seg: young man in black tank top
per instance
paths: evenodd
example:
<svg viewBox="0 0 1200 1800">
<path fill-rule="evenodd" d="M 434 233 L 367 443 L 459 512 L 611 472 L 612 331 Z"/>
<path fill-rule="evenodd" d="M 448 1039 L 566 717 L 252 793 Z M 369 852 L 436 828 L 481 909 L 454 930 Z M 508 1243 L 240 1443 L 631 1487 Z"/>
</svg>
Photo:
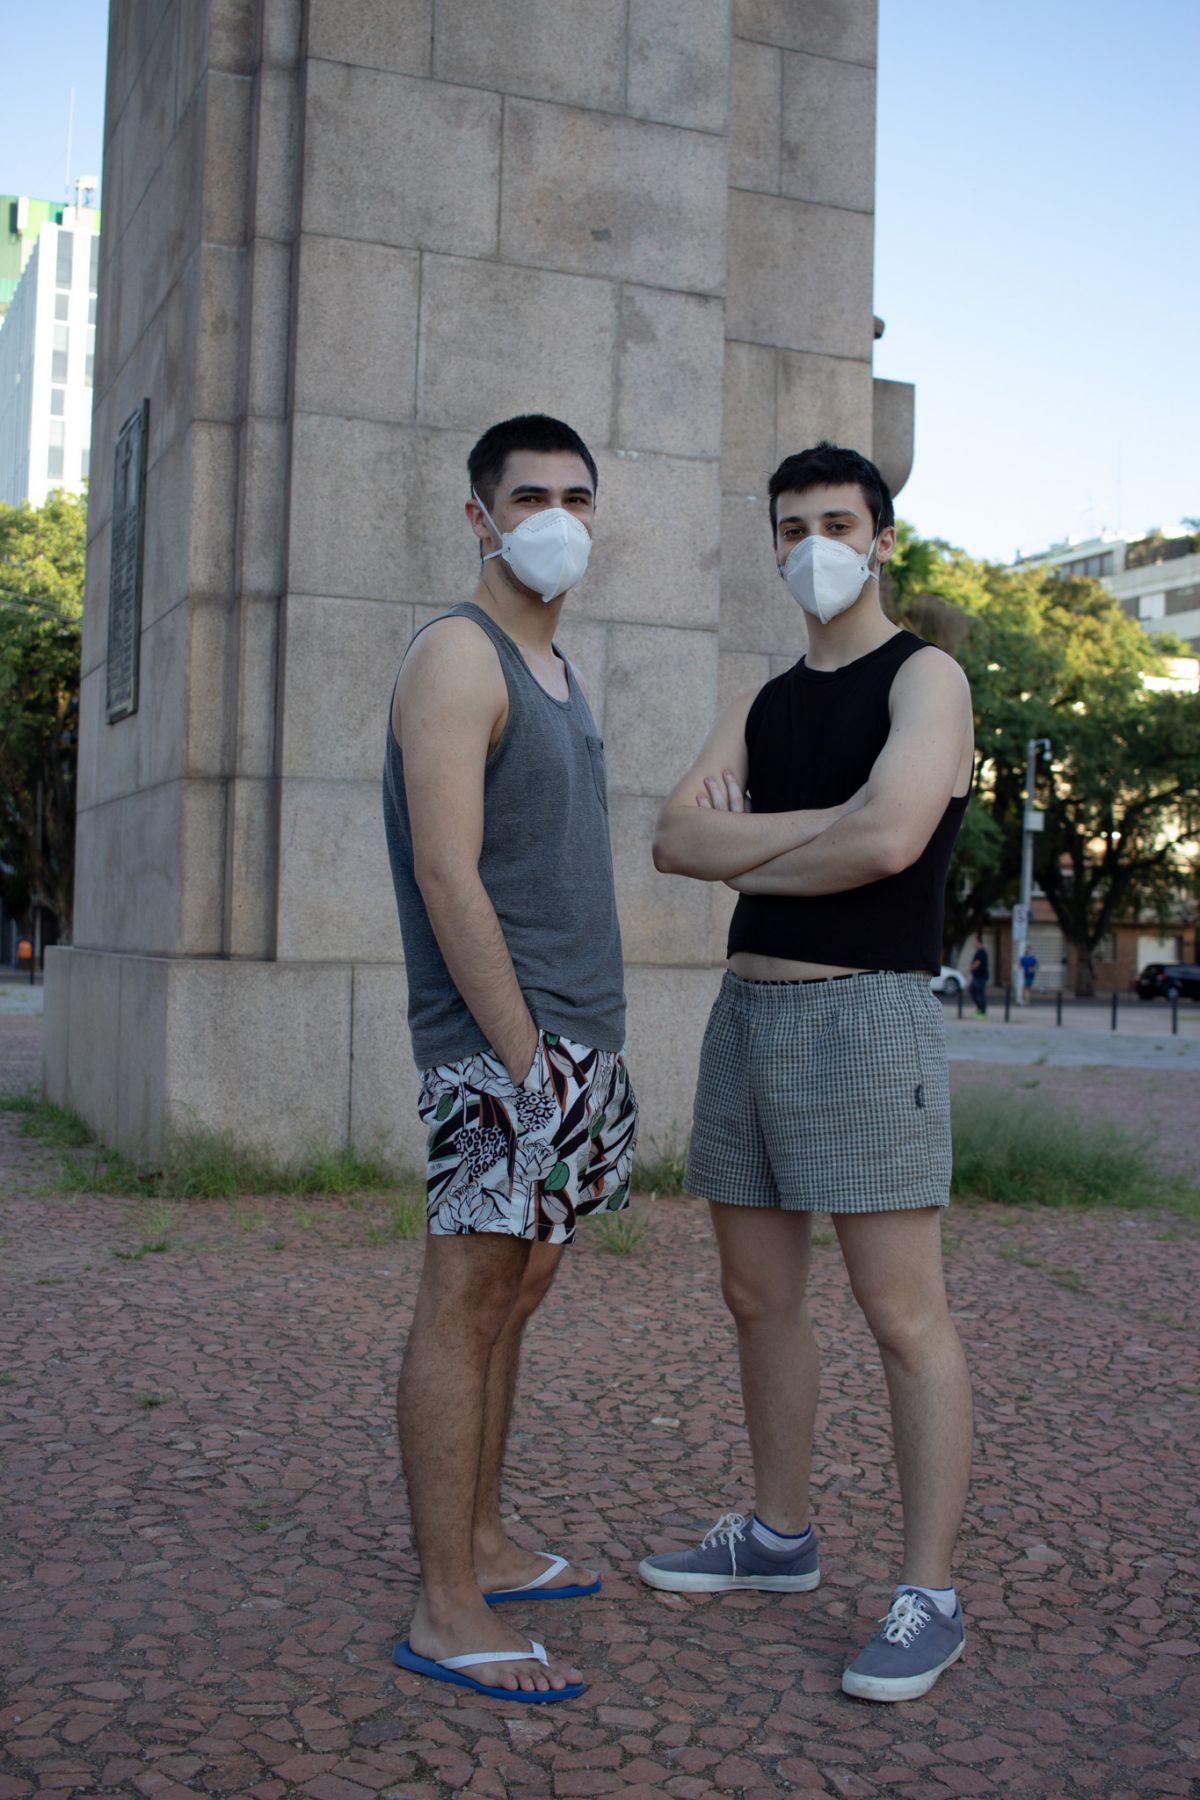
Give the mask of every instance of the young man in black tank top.
<svg viewBox="0 0 1200 1800">
<path fill-rule="evenodd" d="M 676 1591 L 807 1591 L 820 1581 L 807 1500 L 819 1357 L 805 1300 L 812 1214 L 831 1214 L 855 1296 L 877 1341 L 887 1381 L 902 1503 L 904 1548 L 896 1595 L 881 1630 L 843 1673 L 844 1691 L 876 1701 L 917 1698 L 961 1653 L 965 1636 L 950 1564 L 967 1491 L 972 1426 L 969 1375 L 944 1293 L 939 1230 L 950 1174 L 948 1085 L 941 1015 L 927 979 L 940 965 L 944 877 L 974 769 L 968 683 L 951 658 L 897 627 L 882 612 L 877 571 L 896 545 L 891 500 L 878 469 L 859 454 L 824 444 L 785 461 L 770 482 L 770 515 L 778 570 L 807 615 L 808 651 L 794 669 L 730 706 L 662 810 L 653 852 L 660 871 L 726 883 L 740 895 L 731 926 L 728 969 L 703 1043 L 686 1187 L 711 1203 L 725 1297 L 735 1320 L 756 1489 L 753 1516 L 727 1512 L 696 1549 L 646 1558 L 639 1572 L 651 1585 Z"/>
</svg>

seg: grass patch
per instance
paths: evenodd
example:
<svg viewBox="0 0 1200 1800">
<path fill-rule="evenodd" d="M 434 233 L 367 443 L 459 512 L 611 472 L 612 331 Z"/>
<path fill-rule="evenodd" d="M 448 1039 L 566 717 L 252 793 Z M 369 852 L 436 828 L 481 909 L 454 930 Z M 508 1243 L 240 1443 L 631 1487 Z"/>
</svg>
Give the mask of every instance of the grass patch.
<svg viewBox="0 0 1200 1800">
<path fill-rule="evenodd" d="M 156 1205 L 148 1204 L 142 1209 L 137 1222 L 141 1237 L 136 1247 L 132 1250 L 114 1249 L 112 1253 L 115 1259 L 125 1262 L 136 1262 L 151 1254 L 163 1254 L 174 1248 L 174 1241 L 179 1222 L 178 1208 L 174 1205 L 161 1203 Z"/>
<path fill-rule="evenodd" d="M 601 1212 L 590 1216 L 588 1223 L 598 1242 L 599 1248 L 607 1254 L 624 1257 L 635 1255 L 647 1237 L 648 1225 L 646 1219 L 626 1209 L 615 1212 Z"/>
<path fill-rule="evenodd" d="M 1087 1291 L 1085 1281 L 1078 1271 L 1068 1266 L 1046 1263 L 1046 1274 L 1054 1284 L 1070 1291 L 1079 1292 Z"/>
<path fill-rule="evenodd" d="M 382 1156 L 358 1152 L 352 1149 L 334 1151 L 317 1149 L 286 1176 L 289 1185 L 283 1190 L 292 1193 L 341 1196 L 372 1192 L 396 1186 L 401 1173 Z"/>
<path fill-rule="evenodd" d="M 366 1231 L 367 1242 L 373 1245 L 381 1245 L 396 1241 L 415 1239 L 423 1234 L 426 1220 L 426 1211 L 423 1203 L 413 1196 L 404 1193 L 392 1196 L 383 1217 L 369 1224 Z"/>
<path fill-rule="evenodd" d="M 1085 1280 L 1075 1268 L 1050 1262 L 1034 1253 L 1023 1250 L 1015 1245 L 1001 1245 L 995 1253 L 1005 1260 L 1014 1261 L 1025 1267 L 1040 1271 L 1055 1285 L 1073 1292 L 1088 1292 Z"/>
<path fill-rule="evenodd" d="M 1090 1125 L 1075 1115 L 1038 1102 L 1006 1100 L 998 1096 L 978 1093 L 956 1099 L 954 1106 L 954 1166 L 952 1190 L 958 1197 L 1015 1206 L 1088 1207 L 1167 1210 L 1200 1218 L 1200 1189 L 1186 1179 L 1163 1171 L 1152 1162 L 1145 1144 L 1112 1124 Z"/>
<path fill-rule="evenodd" d="M 83 1193 L 102 1196 L 153 1196 L 157 1191 L 153 1172 L 142 1170 L 127 1157 L 98 1143 L 93 1143 L 85 1153 L 64 1156 L 53 1190 L 62 1194 Z"/>
<path fill-rule="evenodd" d="M 275 1513 L 271 1502 L 264 1500 L 241 1503 L 236 1510 L 249 1528 L 258 1532 L 264 1533 L 285 1522 L 283 1517 Z"/>
<path fill-rule="evenodd" d="M 143 1409 L 150 1410 L 169 1403 L 171 1398 L 169 1394 L 153 1391 L 149 1391 L 141 1394 L 138 1399 L 139 1406 Z"/>
<path fill-rule="evenodd" d="M 81 1153 L 65 1155 L 55 1188 L 60 1192 L 144 1197 L 163 1200 L 226 1199 L 273 1196 L 332 1197 L 367 1195 L 405 1184 L 403 1173 L 380 1156 L 351 1150 L 315 1147 L 291 1164 L 277 1164 L 259 1153 L 242 1149 L 218 1135 L 190 1131 L 173 1137 L 163 1157 L 154 1165 L 142 1164 L 85 1136 L 53 1139 L 67 1147 L 82 1146 Z"/>
<path fill-rule="evenodd" d="M 0 1110 L 21 1113 L 29 1113 L 34 1111 L 42 1104 L 34 1089 L 0 1089 Z"/>
<path fill-rule="evenodd" d="M 17 1378 L 15 1374 L 10 1371 L 0 1371 L 0 1388 L 7 1388 L 16 1385 Z"/>
<path fill-rule="evenodd" d="M 170 1204 L 146 1207 L 139 1220 L 139 1227 L 142 1232 L 141 1248 L 146 1253 L 162 1253 L 170 1250 L 179 1221 L 177 1208 Z"/>
<path fill-rule="evenodd" d="M 0 1093 L 0 1110 L 20 1115 L 19 1135 L 51 1145 L 65 1148 L 82 1146 L 92 1142 L 92 1132 L 78 1115 L 42 1098 L 33 1090 L 9 1090 Z"/>
<path fill-rule="evenodd" d="M 673 1195 L 682 1194 L 687 1153 L 687 1142 L 660 1145 L 656 1140 L 650 1139 L 650 1154 L 635 1161 L 632 1185 L 637 1191 L 647 1193 L 653 1198 L 660 1194 Z"/>
</svg>

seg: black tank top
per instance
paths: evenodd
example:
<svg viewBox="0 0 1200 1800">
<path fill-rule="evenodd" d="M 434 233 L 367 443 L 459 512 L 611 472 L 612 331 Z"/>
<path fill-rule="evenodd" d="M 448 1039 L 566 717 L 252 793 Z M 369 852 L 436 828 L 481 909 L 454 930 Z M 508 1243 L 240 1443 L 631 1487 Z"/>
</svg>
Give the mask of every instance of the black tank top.
<svg viewBox="0 0 1200 1800">
<path fill-rule="evenodd" d="M 748 790 L 756 813 L 824 808 L 843 802 L 865 782 L 890 732 L 889 693 L 898 668 L 927 643 L 911 632 L 902 631 L 838 671 L 809 670 L 804 659 L 763 687 L 750 707 L 745 735 L 749 756 Z M 792 960 L 888 970 L 938 970 L 941 963 L 945 883 L 950 855 L 970 796 L 952 798 L 921 856 L 902 872 L 841 893 L 818 896 L 740 896 L 729 927 L 728 954 L 743 951 Z"/>
</svg>

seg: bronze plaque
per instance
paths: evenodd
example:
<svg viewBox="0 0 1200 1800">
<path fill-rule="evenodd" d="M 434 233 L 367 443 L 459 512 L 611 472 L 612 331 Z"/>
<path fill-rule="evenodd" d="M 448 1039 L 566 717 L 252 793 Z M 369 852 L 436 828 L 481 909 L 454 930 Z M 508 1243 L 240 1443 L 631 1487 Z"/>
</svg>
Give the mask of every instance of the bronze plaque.
<svg viewBox="0 0 1200 1800">
<path fill-rule="evenodd" d="M 145 501 L 149 398 L 122 425 L 115 448 L 107 664 L 107 719 L 110 724 L 137 712 L 139 695 L 140 629 L 145 523 Z"/>
</svg>

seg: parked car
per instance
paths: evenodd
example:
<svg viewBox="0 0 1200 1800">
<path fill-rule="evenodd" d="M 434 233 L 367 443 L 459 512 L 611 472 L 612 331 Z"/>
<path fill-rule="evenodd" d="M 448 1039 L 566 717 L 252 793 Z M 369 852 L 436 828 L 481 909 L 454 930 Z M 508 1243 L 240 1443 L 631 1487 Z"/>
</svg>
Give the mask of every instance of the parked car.
<svg viewBox="0 0 1200 1800">
<path fill-rule="evenodd" d="M 1181 997 L 1200 1001 L 1200 963 L 1150 963 L 1139 973 L 1135 985 L 1139 1000 L 1148 1001 L 1161 997 L 1171 1001 Z"/>
<path fill-rule="evenodd" d="M 952 998 L 966 990 L 967 980 L 959 970 L 951 966 L 942 965 L 937 975 L 931 977 L 930 984 L 932 992 L 936 994 L 944 994 Z"/>
</svg>

